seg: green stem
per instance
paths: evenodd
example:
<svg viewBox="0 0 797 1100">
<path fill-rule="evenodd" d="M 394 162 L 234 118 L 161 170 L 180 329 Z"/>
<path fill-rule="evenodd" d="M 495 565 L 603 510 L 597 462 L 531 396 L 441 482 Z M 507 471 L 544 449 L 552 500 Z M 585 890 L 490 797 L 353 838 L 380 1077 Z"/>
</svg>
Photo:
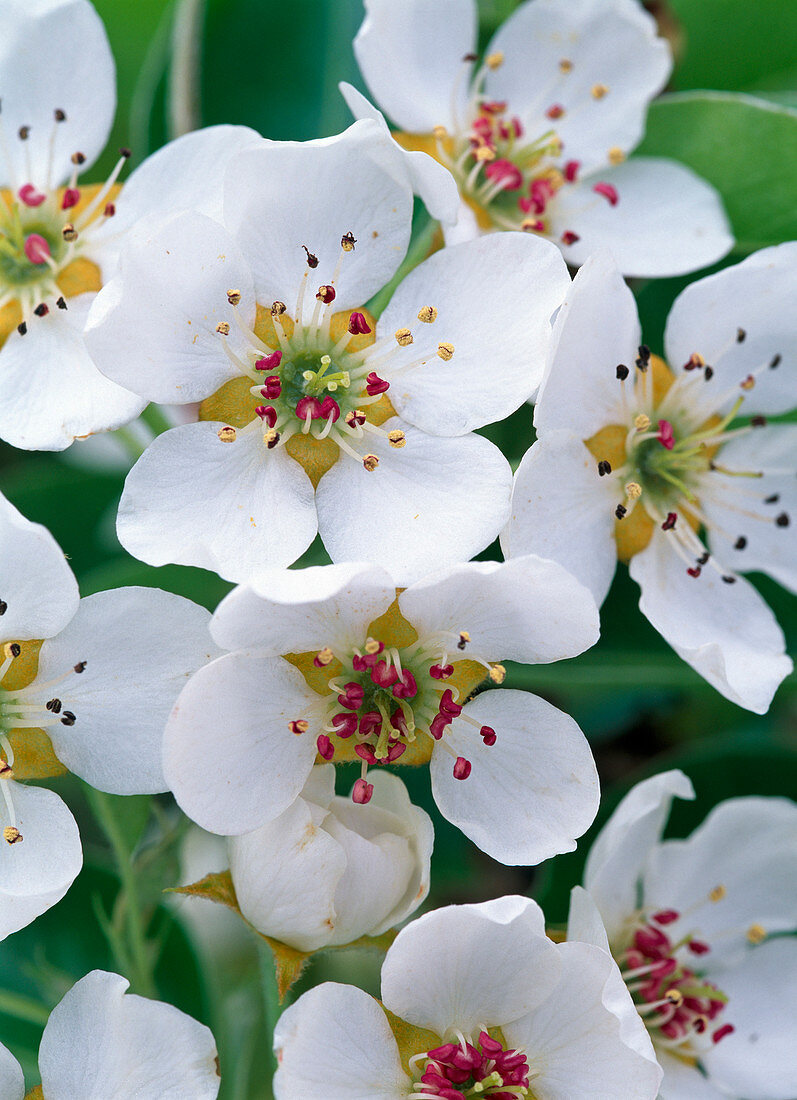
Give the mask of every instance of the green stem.
<svg viewBox="0 0 797 1100">
<path fill-rule="evenodd" d="M 136 437 L 130 429 L 126 427 L 117 428 L 114 434 L 122 445 L 133 463 L 134 463 L 140 458 L 146 448 Z"/>
<path fill-rule="evenodd" d="M 169 78 L 168 95 L 169 132 L 172 139 L 196 129 L 200 124 L 200 75 L 202 51 L 202 37 L 205 15 L 205 0 L 178 0 L 172 28 L 172 59 Z"/>
<path fill-rule="evenodd" d="M 378 319 L 390 300 L 394 292 L 403 279 L 428 256 L 432 247 L 435 235 L 439 228 L 438 221 L 428 217 L 425 225 L 415 236 L 411 242 L 407 254 L 390 282 L 369 301 L 367 308 L 370 313 Z"/>
<path fill-rule="evenodd" d="M 278 991 L 276 970 L 274 957 L 268 945 L 264 943 L 258 947 L 259 964 L 263 1002 L 265 1036 L 267 1048 L 270 1053 L 272 1073 L 277 1067 L 276 1059 L 273 1053 L 273 1034 L 280 1015 L 285 1006 L 280 1004 Z"/>
<path fill-rule="evenodd" d="M 49 1010 L 39 1002 L 25 996 L 0 988 L 0 1013 L 42 1027 L 46 1024 L 49 1017 Z"/>
<path fill-rule="evenodd" d="M 156 436 L 174 427 L 174 425 L 167 417 L 157 404 L 151 404 L 141 413 L 141 418 L 149 427 Z"/>
<path fill-rule="evenodd" d="M 135 992 L 148 997 L 157 997 L 151 958 L 146 937 L 146 923 L 142 915 L 136 869 L 114 813 L 112 797 L 85 785 L 86 793 L 95 816 L 109 842 L 115 858 L 124 901 L 124 913 L 131 965 L 130 980 Z"/>
</svg>

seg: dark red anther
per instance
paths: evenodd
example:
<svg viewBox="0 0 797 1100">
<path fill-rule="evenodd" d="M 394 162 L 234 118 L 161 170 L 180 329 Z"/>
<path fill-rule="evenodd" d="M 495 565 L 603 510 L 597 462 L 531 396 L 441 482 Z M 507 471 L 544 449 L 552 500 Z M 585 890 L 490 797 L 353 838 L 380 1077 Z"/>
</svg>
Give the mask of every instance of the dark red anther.
<svg viewBox="0 0 797 1100">
<path fill-rule="evenodd" d="M 316 295 L 317 299 L 326 305 L 330 304 L 335 300 L 336 292 L 332 285 L 323 285 L 318 288 Z"/>
<path fill-rule="evenodd" d="M 576 180 L 580 167 L 580 161 L 571 160 L 565 163 L 563 171 L 564 177 L 567 182 L 573 182 Z"/>
<path fill-rule="evenodd" d="M 321 403 L 316 397 L 304 396 L 298 402 L 296 406 L 296 414 L 299 419 L 306 420 L 309 414 L 310 419 L 318 419 L 322 418 Z"/>
<path fill-rule="evenodd" d="M 409 731 L 404 713 L 399 707 L 391 716 L 391 726 L 403 736 L 407 736 Z"/>
<path fill-rule="evenodd" d="M 360 778 L 355 783 L 352 792 L 352 800 L 357 804 L 366 804 L 371 800 L 373 793 L 373 785 L 368 783 L 364 778 Z"/>
<path fill-rule="evenodd" d="M 663 932 L 650 926 L 645 926 L 636 930 L 634 937 L 634 944 L 638 950 L 649 959 L 662 959 L 669 956 L 671 948 L 670 940 Z"/>
<path fill-rule="evenodd" d="M 726 1036 L 734 1032 L 735 1029 L 733 1025 L 729 1024 L 725 1024 L 714 1032 L 712 1036 L 714 1043 L 718 1043 Z"/>
<path fill-rule="evenodd" d="M 680 913 L 672 908 L 668 910 L 662 910 L 652 915 L 652 919 L 658 924 L 663 925 L 667 925 L 679 919 Z"/>
<path fill-rule="evenodd" d="M 507 101 L 490 101 L 486 100 L 481 102 L 480 107 L 481 111 L 490 114 L 502 114 L 506 111 L 507 105 Z"/>
<path fill-rule="evenodd" d="M 47 196 L 45 193 L 38 191 L 32 183 L 26 183 L 18 190 L 18 195 L 23 204 L 29 207 L 34 208 L 39 206 L 46 201 Z"/>
<path fill-rule="evenodd" d="M 580 239 L 579 235 L 571 231 L 564 231 L 561 236 L 561 241 L 564 245 L 569 246 L 577 243 Z"/>
<path fill-rule="evenodd" d="M 334 747 L 329 737 L 323 734 L 317 738 L 317 749 L 318 753 L 324 760 L 329 761 L 334 757 Z"/>
<path fill-rule="evenodd" d="M 613 206 L 617 205 L 619 198 L 617 190 L 613 185 L 605 182 L 600 182 L 592 186 L 592 190 L 606 199 Z"/>
<path fill-rule="evenodd" d="M 472 767 L 471 763 L 463 757 L 457 757 L 453 770 L 453 775 L 455 779 L 462 780 L 467 779 L 471 773 Z"/>
<path fill-rule="evenodd" d="M 357 755 L 367 763 L 372 766 L 375 766 L 378 762 L 372 747 L 366 744 L 357 744 L 354 750 Z"/>
<path fill-rule="evenodd" d="M 709 945 L 701 941 L 691 940 L 688 944 L 688 948 L 694 955 L 704 955 L 710 951 Z"/>
<path fill-rule="evenodd" d="M 393 686 L 392 691 L 394 697 L 401 699 L 413 699 L 418 693 L 418 685 L 413 673 L 408 670 L 402 670 L 402 674 L 397 683 Z"/>
<path fill-rule="evenodd" d="M 495 182 L 501 182 L 504 191 L 518 191 L 523 185 L 523 176 L 519 169 L 510 161 L 504 158 L 499 158 L 485 165 L 485 177 Z"/>
<path fill-rule="evenodd" d="M 367 711 L 360 717 L 359 726 L 359 731 L 362 736 L 367 736 L 374 732 L 378 733 L 381 729 L 382 719 L 380 712 L 376 711 Z"/>
<path fill-rule="evenodd" d="M 389 389 L 390 383 L 380 377 L 373 371 L 367 375 L 366 382 L 366 391 L 369 396 L 374 396 L 385 392 Z"/>
<path fill-rule="evenodd" d="M 403 755 L 407 748 L 406 744 L 400 741 L 396 741 L 391 743 L 388 750 L 387 761 L 390 764 Z"/>
<path fill-rule="evenodd" d="M 255 365 L 255 369 L 261 371 L 267 371 L 276 370 L 280 365 L 282 358 L 282 352 L 278 350 L 256 361 Z M 271 379 L 266 379 L 266 384 L 270 383 Z M 280 396 L 278 391 L 274 396 Z"/>
<path fill-rule="evenodd" d="M 360 335 L 369 334 L 372 330 L 362 312 L 356 311 L 351 313 L 348 326 L 348 332 L 353 335 Z"/>
<path fill-rule="evenodd" d="M 431 722 L 429 729 L 432 736 L 435 740 L 440 740 L 444 733 L 447 726 L 451 724 L 452 718 L 442 713 L 438 713 Z"/>
<path fill-rule="evenodd" d="M 332 725 L 336 727 L 336 733 L 339 738 L 347 738 L 356 732 L 358 724 L 357 714 L 338 713 L 331 718 Z"/>
<path fill-rule="evenodd" d="M 393 665 L 389 665 L 383 660 L 379 660 L 372 668 L 370 674 L 371 679 L 378 687 L 387 688 L 395 684 L 398 679 L 398 673 Z"/>
<path fill-rule="evenodd" d="M 661 525 L 662 530 L 667 531 L 675 529 L 677 518 L 677 513 L 673 512 L 668 512 L 666 518 Z"/>
<path fill-rule="evenodd" d="M 454 668 L 452 664 L 448 664 L 444 666 L 438 664 L 431 666 L 429 672 L 431 677 L 438 680 L 442 680 L 447 678 L 453 674 Z"/>
<path fill-rule="evenodd" d="M 80 191 L 76 188 L 66 188 L 63 195 L 61 205 L 61 210 L 67 210 L 76 206 L 80 200 Z"/>
<path fill-rule="evenodd" d="M 657 436 L 658 441 L 667 449 L 672 450 L 675 444 L 674 431 L 672 424 L 667 420 L 659 420 L 658 425 L 659 430 Z"/>
<path fill-rule="evenodd" d="M 279 376 L 275 375 L 270 375 L 265 379 L 265 383 L 260 392 L 265 397 L 271 400 L 276 400 L 281 396 L 282 386 Z"/>
<path fill-rule="evenodd" d="M 106 203 L 103 211 L 103 215 L 107 218 L 115 216 L 116 212 L 116 208 L 113 202 Z"/>
<path fill-rule="evenodd" d="M 457 717 L 461 714 L 463 707 L 454 701 L 453 695 L 450 689 L 446 689 L 441 698 L 439 706 L 439 712 L 452 718 Z"/>
<path fill-rule="evenodd" d="M 688 575 L 694 578 L 698 578 L 700 576 L 702 571 L 700 565 L 695 567 L 689 567 L 686 571 Z"/>
<path fill-rule="evenodd" d="M 361 684 L 354 682 L 348 682 L 344 687 L 344 692 L 338 695 L 338 700 L 343 707 L 352 710 L 357 710 L 363 702 L 364 696 L 364 690 Z"/>
<path fill-rule="evenodd" d="M 561 104 L 553 104 L 545 110 L 545 114 L 548 119 L 555 120 L 561 117 L 565 113 L 564 108 Z"/>
<path fill-rule="evenodd" d="M 322 418 L 327 420 L 332 419 L 333 423 L 339 419 L 340 415 L 340 408 L 337 402 L 328 394 L 327 394 L 321 403 L 321 414 Z"/>
<path fill-rule="evenodd" d="M 255 409 L 255 414 L 271 428 L 275 426 L 277 418 L 277 413 L 273 406 L 257 406 Z"/>
<path fill-rule="evenodd" d="M 496 743 L 497 736 L 495 730 L 491 727 L 485 725 L 480 728 L 480 735 L 482 738 L 485 745 L 489 747 Z"/>
</svg>

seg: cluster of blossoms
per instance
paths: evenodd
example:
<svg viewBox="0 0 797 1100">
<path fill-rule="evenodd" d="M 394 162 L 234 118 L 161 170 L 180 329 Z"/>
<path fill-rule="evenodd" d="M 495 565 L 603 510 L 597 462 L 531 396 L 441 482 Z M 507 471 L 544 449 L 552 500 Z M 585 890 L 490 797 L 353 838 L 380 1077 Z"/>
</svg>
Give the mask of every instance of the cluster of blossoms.
<svg viewBox="0 0 797 1100">
<path fill-rule="evenodd" d="M 796 426 L 776 420 L 795 406 L 795 241 L 766 249 L 691 285 L 674 301 L 660 359 L 643 343 L 634 298 L 622 275 L 679 275 L 722 259 L 733 244 L 719 197 L 709 185 L 675 162 L 627 157 L 642 138 L 647 107 L 671 73 L 670 49 L 636 0 L 525 0 L 478 59 L 475 0 L 370 0 L 354 48 L 370 93 L 399 128 L 349 85 L 341 89 L 357 120 L 340 135 L 301 143 L 271 141 L 244 127 L 216 126 L 177 138 L 120 181 L 127 150 L 102 186 L 82 182 L 106 142 L 115 111 L 114 66 L 103 27 L 88 0 L 3 0 L 0 24 L 0 437 L 21 448 L 55 450 L 131 423 L 149 403 L 181 407 L 178 424 L 153 438 L 127 476 L 117 515 L 119 541 L 142 562 L 206 567 L 236 585 L 211 614 L 182 597 L 142 586 L 81 596 L 55 539 L 0 497 L 0 939 L 20 930 L 62 899 L 83 866 L 79 827 L 58 793 L 27 783 L 71 772 L 101 793 L 170 794 L 188 818 L 221 839 L 225 899 L 271 946 L 297 956 L 390 934 L 423 904 L 430 890 L 434 826 L 394 771 L 427 764 L 436 807 L 484 853 L 503 864 L 533 866 L 574 848 L 599 812 L 598 773 L 586 738 L 572 717 L 533 693 L 504 686 L 508 663 L 545 664 L 577 656 L 599 640 L 599 614 L 619 558 L 642 588 L 640 608 L 680 656 L 732 702 L 762 714 L 791 667 L 780 627 L 744 572 L 762 570 L 795 591 Z M 381 1002 L 352 986 L 322 983 L 286 1010 L 275 1031 L 277 1100 L 496 1100 L 628 1097 L 632 1100 L 790 1100 L 797 1091 L 788 1037 L 797 1025 L 793 978 L 797 956 L 797 807 L 786 799 L 738 798 L 721 803 L 686 841 L 661 840 L 672 797 L 694 797 L 684 774 L 671 771 L 636 785 L 597 836 L 572 899 L 566 939 L 549 932 L 537 903 L 517 896 L 425 913 L 396 934 L 382 967 Z M 95 970 L 68 991 L 45 1027 L 39 1058 L 43 1100 L 217 1097 L 220 1069 L 211 1032 L 172 1007 L 128 994 L 126 978 Z M 533 401 L 536 439 L 516 471 L 482 431 Z M 436 249 L 407 271 L 416 196 L 441 230 Z M 24 1097 L 22 1068 L 0 1044 L 0 1094 Z M 319 534 L 331 564 L 292 569 Z M 94 63 L 77 70 L 62 41 L 77 34 Z M 499 537 L 505 561 L 471 561 Z M 348 794 L 336 793 L 337 772 L 355 767 Z"/>
</svg>

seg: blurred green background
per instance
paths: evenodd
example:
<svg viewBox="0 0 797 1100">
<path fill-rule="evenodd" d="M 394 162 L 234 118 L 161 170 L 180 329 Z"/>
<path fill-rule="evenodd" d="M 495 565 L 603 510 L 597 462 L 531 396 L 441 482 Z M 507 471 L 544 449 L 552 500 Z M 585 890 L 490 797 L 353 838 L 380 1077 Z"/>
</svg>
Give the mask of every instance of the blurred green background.
<svg viewBox="0 0 797 1100">
<path fill-rule="evenodd" d="M 336 132 L 350 121 L 336 83 L 346 79 L 361 87 L 350 43 L 362 18 L 361 0 L 180 0 L 97 0 L 118 63 L 119 111 L 108 151 L 93 173 L 98 180 L 112 166 L 118 145 L 131 145 L 136 163 L 175 134 L 172 82 L 197 60 L 195 122 L 243 122 L 276 139 L 307 139 Z M 672 828 L 681 834 L 694 827 L 717 801 L 735 794 L 797 794 L 797 679 L 789 677 L 766 717 L 753 716 L 721 698 L 673 654 L 637 611 L 637 589 L 621 569 L 602 614 L 603 636 L 598 646 L 578 659 L 551 667 L 511 668 L 507 684 L 536 691 L 575 716 L 592 742 L 605 790 L 598 826 L 633 782 L 668 767 L 682 767 L 696 783 L 697 801 L 676 807 Z M 797 56 L 797 5 L 774 0 L 656 0 L 648 5 L 672 43 L 677 60 L 669 94 L 652 107 L 643 152 L 680 158 L 713 182 L 723 193 L 739 244 L 728 264 L 759 247 L 797 237 Z M 151 953 L 155 984 L 148 989 L 214 1027 L 221 1054 L 223 1100 L 259 1100 L 270 1096 L 269 1020 L 273 1018 L 268 959 L 223 916 L 211 930 L 182 920 L 189 908 L 216 922 L 206 902 L 164 901 L 162 887 L 181 882 L 177 851 L 186 827 L 168 799 L 106 799 L 105 809 L 115 820 L 121 853 L 132 861 Z M 94 967 L 119 969 L 112 938 L 134 918 L 129 892 L 79 781 L 69 778 L 53 782 L 80 821 L 87 866 L 65 899 L 37 922 L 0 945 L 0 1038 L 23 1060 L 29 1087 L 37 1082 L 36 1051 L 46 1013 L 72 983 Z M 70 559 L 84 594 L 132 582 L 168 588 L 212 608 L 230 587 L 216 576 L 197 569 L 146 567 L 123 552 L 114 535 L 114 515 L 125 471 L 91 468 L 77 446 L 64 455 L 22 453 L 0 444 L 0 488 L 25 515 L 48 526 Z M 553 923 L 564 920 L 569 887 L 578 880 L 591 833 L 574 853 L 532 871 L 501 867 L 477 850 L 435 812 L 425 771 L 405 777 L 413 797 L 433 815 L 437 837 L 429 906 L 532 890 Z M 376 992 L 380 956 L 359 951 L 326 954 L 313 961 L 299 988 L 327 978 L 356 981 Z M 690 278 L 635 283 L 647 341 L 660 352 L 664 321 L 674 298 Z M 530 408 L 485 431 L 516 464 L 532 440 Z M 797 648 L 795 600 L 768 580 L 754 578 L 787 632 L 792 654 Z M 483 40 L 516 5 L 512 0 L 480 0 Z M 304 563 L 327 560 L 315 546 Z"/>
</svg>

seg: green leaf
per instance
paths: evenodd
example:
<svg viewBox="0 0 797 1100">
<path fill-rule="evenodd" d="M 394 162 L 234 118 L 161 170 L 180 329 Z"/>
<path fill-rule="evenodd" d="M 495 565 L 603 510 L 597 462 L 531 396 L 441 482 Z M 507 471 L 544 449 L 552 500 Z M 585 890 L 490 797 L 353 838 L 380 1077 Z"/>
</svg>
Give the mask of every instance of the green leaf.
<svg viewBox="0 0 797 1100">
<path fill-rule="evenodd" d="M 642 155 L 668 157 L 681 161 L 714 185 L 722 195 L 737 240 L 736 252 L 746 254 L 761 248 L 797 238 L 797 206 L 794 181 L 797 176 L 797 111 L 746 95 L 715 92 L 666 95 L 650 107 L 645 139 L 637 151 Z"/>
</svg>

